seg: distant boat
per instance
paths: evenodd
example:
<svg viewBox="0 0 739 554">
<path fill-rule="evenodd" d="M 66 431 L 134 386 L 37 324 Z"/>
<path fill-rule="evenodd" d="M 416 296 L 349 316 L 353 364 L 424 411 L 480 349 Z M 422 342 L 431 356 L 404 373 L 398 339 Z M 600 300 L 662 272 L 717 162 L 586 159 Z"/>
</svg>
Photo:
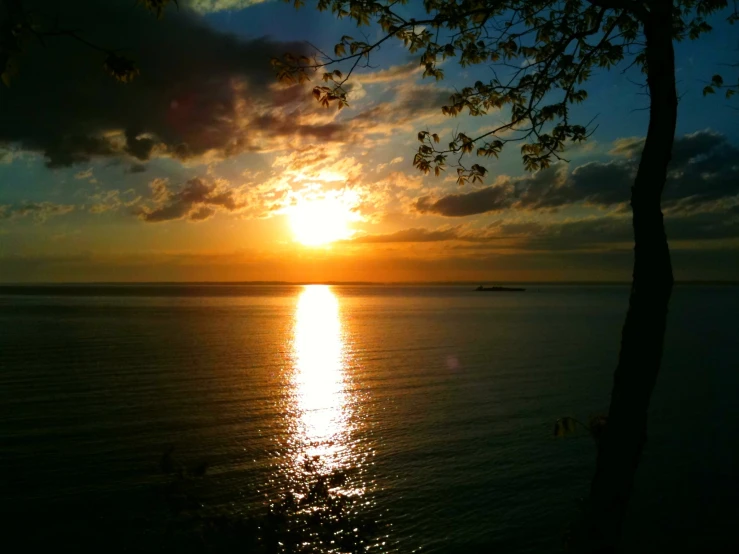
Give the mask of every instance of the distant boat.
<svg viewBox="0 0 739 554">
<path fill-rule="evenodd" d="M 473 290 L 479 292 L 522 292 L 526 290 L 525 288 L 507 287 L 498 286 L 486 287 L 480 286 Z"/>
</svg>

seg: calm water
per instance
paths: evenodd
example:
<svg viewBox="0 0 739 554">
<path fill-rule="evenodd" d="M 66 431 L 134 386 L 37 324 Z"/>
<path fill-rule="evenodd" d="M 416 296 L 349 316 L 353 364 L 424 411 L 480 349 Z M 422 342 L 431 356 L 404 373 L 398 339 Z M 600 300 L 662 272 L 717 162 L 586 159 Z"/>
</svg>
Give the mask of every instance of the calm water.
<svg viewBox="0 0 739 554">
<path fill-rule="evenodd" d="M 219 534 L 201 530 L 207 518 L 260 522 L 273 503 L 303 514 L 336 509 L 337 527 L 380 552 L 557 552 L 592 475 L 595 450 L 589 437 L 553 438 L 553 421 L 566 414 L 583 418 L 606 409 L 628 292 L 625 287 L 534 286 L 522 294 L 474 294 L 466 287 L 300 286 L 130 286 L 0 289 L 0 506 L 4 540 L 29 549 L 66 546 L 93 551 L 207 551 Z M 739 287 L 678 286 L 672 301 L 664 365 L 652 406 L 651 426 L 626 537 L 629 552 L 726 551 L 739 545 L 734 529 L 739 513 L 739 321 Z M 313 535 L 304 536 L 304 552 L 340 551 Z M 206 475 L 177 478 L 178 467 L 192 468 L 207 462 Z"/>
</svg>

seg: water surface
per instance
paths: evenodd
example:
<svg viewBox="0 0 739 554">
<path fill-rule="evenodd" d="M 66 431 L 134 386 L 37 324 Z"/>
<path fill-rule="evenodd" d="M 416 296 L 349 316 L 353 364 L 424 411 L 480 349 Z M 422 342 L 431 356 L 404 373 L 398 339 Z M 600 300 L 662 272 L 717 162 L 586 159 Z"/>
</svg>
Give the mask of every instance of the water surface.
<svg viewBox="0 0 739 554">
<path fill-rule="evenodd" d="M 467 287 L 179 285 L 107 286 L 0 288 L 0 439 L 3 470 L 3 520 L 27 549 L 64 545 L 95 551 L 205 550 L 213 535 L 201 539 L 195 521 L 214 516 L 256 521 L 286 498 L 305 513 L 328 513 L 342 532 L 380 552 L 557 552 L 593 472 L 594 446 L 586 435 L 558 441 L 552 435 L 553 422 L 564 414 L 583 418 L 606 409 L 629 290 L 620 286 L 532 286 L 525 293 L 475 294 Z M 649 434 L 626 535 L 629 552 L 692 551 L 739 546 L 732 532 L 739 496 L 739 414 L 735 400 L 739 354 L 739 289 L 734 287 L 678 286 L 671 307 L 664 366 L 653 403 Z M 342 551 L 314 533 L 306 538 L 306 551 Z M 192 472 L 207 461 L 206 476 L 178 478 L 176 467 Z"/>
</svg>

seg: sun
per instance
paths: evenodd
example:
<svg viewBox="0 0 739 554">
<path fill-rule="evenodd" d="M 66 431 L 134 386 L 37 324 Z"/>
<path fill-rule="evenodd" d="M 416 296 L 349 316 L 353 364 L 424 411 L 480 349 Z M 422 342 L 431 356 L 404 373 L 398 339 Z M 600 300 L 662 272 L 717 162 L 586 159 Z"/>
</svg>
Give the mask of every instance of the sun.
<svg viewBox="0 0 739 554">
<path fill-rule="evenodd" d="M 340 198 L 332 197 L 326 197 L 317 199 L 306 200 L 302 199 L 289 210 L 289 221 L 296 240 L 306 246 L 322 246 L 340 240 L 348 238 L 353 234 L 349 224 L 354 218 L 350 208 Z"/>
</svg>

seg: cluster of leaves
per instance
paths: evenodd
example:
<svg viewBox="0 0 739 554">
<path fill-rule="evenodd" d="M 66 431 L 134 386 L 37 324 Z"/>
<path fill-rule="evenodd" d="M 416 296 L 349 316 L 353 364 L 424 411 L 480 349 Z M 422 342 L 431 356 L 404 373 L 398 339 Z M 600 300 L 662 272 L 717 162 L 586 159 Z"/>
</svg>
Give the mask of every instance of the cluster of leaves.
<svg viewBox="0 0 739 554">
<path fill-rule="evenodd" d="M 110 52 L 103 64 L 104 70 L 117 80 L 124 83 L 129 82 L 138 75 L 140 71 L 133 61 L 123 56 L 121 56 L 113 52 Z"/>
<path fill-rule="evenodd" d="M 344 36 L 336 45 L 332 57 L 319 51 L 319 58 L 303 63 L 292 63 L 288 60 L 275 62 L 283 79 L 288 75 L 307 76 L 332 64 L 353 63 L 346 75 L 313 93 L 323 105 L 346 105 L 346 81 L 360 62 L 368 67 L 370 54 L 391 38 L 399 40 L 409 52 L 417 54 L 425 76 L 437 79 L 445 78 L 441 63 L 452 57 L 463 67 L 478 65 L 491 66 L 492 78 L 460 88 L 441 109 L 445 115 L 456 116 L 465 113 L 476 118 L 508 107 L 510 116 L 491 130 L 474 137 L 456 132 L 447 148 L 441 147 L 433 133 L 418 134 L 421 143 L 413 163 L 421 172 L 438 174 L 446 168 L 448 155 L 455 155 L 460 176 L 478 180 L 484 173 L 479 166 L 466 168 L 462 162 L 464 156 L 474 151 L 479 156 L 496 157 L 508 142 L 522 142 L 521 153 L 525 168 L 532 171 L 547 167 L 555 160 L 560 159 L 567 143 L 583 141 L 589 136 L 589 125 L 571 122 L 571 106 L 588 98 L 584 85 L 595 69 L 610 69 L 628 58 L 646 72 L 646 59 L 641 32 L 651 13 L 646 3 L 626 0 L 423 0 L 423 10 L 416 18 L 403 15 L 397 6 L 406 0 L 318 0 L 317 9 L 333 13 L 338 18 L 349 18 L 361 27 L 377 22 L 384 34 L 373 43 Z M 727 0 L 677 0 L 672 12 L 674 40 L 694 39 L 711 29 L 706 19 L 710 14 L 727 7 Z M 292 0 L 296 7 L 303 6 L 303 0 Z"/>
<path fill-rule="evenodd" d="M 706 96 L 710 94 L 715 94 L 717 89 L 723 89 L 725 92 L 725 97 L 727 100 L 739 92 L 739 78 L 735 84 L 726 84 L 721 75 L 716 74 L 712 78 L 710 84 L 704 87 L 703 91 L 703 95 Z"/>
<path fill-rule="evenodd" d="M 712 76 L 710 83 L 703 88 L 703 95 L 715 94 L 717 90 L 723 90 L 727 100 L 739 92 L 739 77 L 734 84 L 725 82 L 721 75 L 717 74 Z M 699 4 L 696 10 L 699 16 L 703 18 L 711 13 L 723 7 L 727 3 L 720 0 L 710 0 L 710 2 L 705 2 L 704 5 Z M 733 0 L 733 10 L 726 20 L 732 25 L 739 22 L 739 2 Z M 704 32 L 710 31 L 711 27 L 702 19 L 699 24 Z M 731 65 L 734 69 L 739 67 L 739 63 Z M 711 6 L 713 8 L 708 10 L 707 6 Z"/>
<path fill-rule="evenodd" d="M 554 432 L 554 436 L 560 438 L 575 434 L 577 431 L 578 427 L 586 431 L 595 440 L 596 444 L 599 442 L 607 423 L 607 416 L 599 414 L 590 416 L 587 425 L 572 417 L 565 417 L 558 419 L 555 423 Z"/>
</svg>

